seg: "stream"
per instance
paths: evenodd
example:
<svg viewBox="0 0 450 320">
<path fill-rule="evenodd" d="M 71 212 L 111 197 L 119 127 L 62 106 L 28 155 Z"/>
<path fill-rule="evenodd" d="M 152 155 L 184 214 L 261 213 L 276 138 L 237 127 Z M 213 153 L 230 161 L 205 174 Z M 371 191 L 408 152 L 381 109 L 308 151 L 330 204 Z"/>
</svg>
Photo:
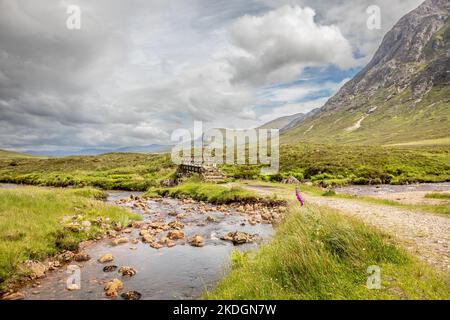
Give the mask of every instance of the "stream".
<svg viewBox="0 0 450 320">
<path fill-rule="evenodd" d="M 184 240 L 177 240 L 175 246 L 155 249 L 142 242 L 137 228 L 132 228 L 131 233 L 121 235 L 133 239 L 139 239 L 136 244 L 128 243 L 113 246 L 110 238 L 87 244 L 83 249 L 92 258 L 86 262 L 72 262 L 80 267 L 81 283 L 80 290 L 66 290 L 66 283 L 69 276 L 66 267 L 47 273 L 46 277 L 22 290 L 27 299 L 43 299 L 47 300 L 60 299 L 109 299 L 105 296 L 104 285 L 107 281 L 117 278 L 123 281 L 124 287 L 121 292 L 136 291 L 142 294 L 142 299 L 196 299 L 206 290 L 211 289 L 226 273 L 229 267 L 230 254 L 233 249 L 244 250 L 253 250 L 263 241 L 269 240 L 273 233 L 272 224 L 261 224 L 251 225 L 246 223 L 246 217 L 232 209 L 217 211 L 215 206 L 203 203 L 200 211 L 198 203 L 185 203 L 177 199 L 150 200 L 146 201 L 147 206 L 145 210 L 134 205 L 133 201 L 117 204 L 117 200 L 129 198 L 140 194 L 135 192 L 109 192 L 107 202 L 126 207 L 142 215 L 144 222 L 154 221 L 167 223 L 175 219 L 174 214 L 185 215 L 178 220 L 185 225 L 183 230 L 187 238 L 195 234 L 201 235 L 205 240 L 204 247 L 193 247 Z M 260 235 L 261 241 L 235 246 L 230 242 L 218 239 L 225 234 L 237 230 Z M 129 277 L 123 277 L 116 272 L 104 272 L 103 267 L 107 265 L 130 266 L 137 271 L 136 275 Z M 110 252 L 114 258 L 112 262 L 104 264 L 97 262 L 98 257 Z M 206 206 L 207 212 L 203 211 Z"/>
</svg>

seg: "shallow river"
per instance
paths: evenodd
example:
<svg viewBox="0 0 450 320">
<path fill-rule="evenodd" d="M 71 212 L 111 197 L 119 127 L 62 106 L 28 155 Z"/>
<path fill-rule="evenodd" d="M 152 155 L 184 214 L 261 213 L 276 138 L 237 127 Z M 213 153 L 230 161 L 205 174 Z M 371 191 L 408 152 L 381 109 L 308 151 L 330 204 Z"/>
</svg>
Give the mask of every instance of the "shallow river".
<svg viewBox="0 0 450 320">
<path fill-rule="evenodd" d="M 248 250 L 256 248 L 257 244 L 246 244 L 234 247 L 232 243 L 218 239 L 225 233 L 238 230 L 253 234 L 257 233 L 264 239 L 269 239 L 273 233 L 271 224 L 241 225 L 247 219 L 235 211 L 227 212 L 210 211 L 206 213 L 196 210 L 197 204 L 182 204 L 179 200 L 165 199 L 161 202 L 149 200 L 150 213 L 146 213 L 133 207 L 133 203 L 122 204 L 143 215 L 144 221 L 170 222 L 176 219 L 168 213 L 185 213 L 185 217 L 180 220 L 185 226 L 184 231 L 187 238 L 197 233 L 205 238 L 205 245 L 201 247 L 193 247 L 183 241 L 177 241 L 177 245 L 171 248 L 154 249 L 140 241 L 136 244 L 127 243 L 116 246 L 111 246 L 111 240 L 103 240 L 87 246 L 84 251 L 91 256 L 91 261 L 75 263 L 81 267 L 81 289 L 73 291 L 66 290 L 66 282 L 68 278 L 65 267 L 58 271 L 48 272 L 46 277 L 40 280 L 40 284 L 34 287 L 30 286 L 23 290 L 26 295 L 27 299 L 106 299 L 103 288 L 105 282 L 114 278 L 122 279 L 124 286 L 122 292 L 136 290 L 142 294 L 142 299 L 192 299 L 197 298 L 207 289 L 211 289 L 226 272 L 228 267 L 230 254 L 233 249 Z M 118 266 L 131 266 L 137 271 L 136 275 L 130 278 L 123 278 L 116 272 L 103 272 L 103 266 L 111 264 Z M 108 202 L 130 197 L 131 192 L 110 192 Z M 97 263 L 97 258 L 106 253 L 112 253 L 115 261 L 105 264 Z M 139 229 L 133 229 L 132 233 L 123 235 L 132 239 L 140 239 Z M 215 221 L 207 223 L 206 216 L 213 216 Z"/>
</svg>

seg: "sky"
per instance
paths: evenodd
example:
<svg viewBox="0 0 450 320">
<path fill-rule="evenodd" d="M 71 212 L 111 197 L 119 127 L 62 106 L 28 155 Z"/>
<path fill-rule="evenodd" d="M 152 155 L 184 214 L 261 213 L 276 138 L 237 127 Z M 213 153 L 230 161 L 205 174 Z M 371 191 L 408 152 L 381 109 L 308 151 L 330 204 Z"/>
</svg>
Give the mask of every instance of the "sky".
<svg viewBox="0 0 450 320">
<path fill-rule="evenodd" d="M 171 144 L 171 134 L 175 129 L 192 127 L 194 121 L 203 121 L 204 128 L 252 128 L 279 117 L 308 111 L 321 106 L 347 81 L 369 62 L 386 32 L 404 15 L 418 6 L 423 0 L 176 0 L 63 0 L 0 0 L 0 149 L 49 151 L 88 148 L 109 148 L 155 144 Z M 80 29 L 69 29 L 67 7 L 76 4 L 81 10 Z M 374 5 L 381 9 L 381 24 L 379 29 L 369 29 L 367 8 Z"/>
</svg>

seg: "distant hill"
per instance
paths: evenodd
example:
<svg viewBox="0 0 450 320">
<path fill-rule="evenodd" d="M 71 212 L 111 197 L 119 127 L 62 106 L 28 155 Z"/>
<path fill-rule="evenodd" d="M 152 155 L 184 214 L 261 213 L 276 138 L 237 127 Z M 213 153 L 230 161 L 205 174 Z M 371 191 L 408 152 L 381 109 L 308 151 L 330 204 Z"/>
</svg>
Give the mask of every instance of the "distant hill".
<svg viewBox="0 0 450 320">
<path fill-rule="evenodd" d="M 261 126 L 257 128 L 259 129 L 282 129 L 294 121 L 305 118 L 305 114 L 301 113 L 296 113 L 298 114 L 292 114 L 294 115 L 280 117 L 264 124 Z"/>
<path fill-rule="evenodd" d="M 34 156 L 29 154 L 22 153 L 11 151 L 4 150 L 0 150 L 0 159 L 5 159 L 24 158 L 34 158 Z"/>
<path fill-rule="evenodd" d="M 433 140 L 445 141 L 450 135 L 450 0 L 427 0 L 416 9 L 404 16 L 385 36 L 379 48 L 368 65 L 351 80 L 317 112 L 306 117 L 284 133 L 282 137 L 283 142 L 302 141 L 321 143 L 382 144 L 408 143 L 416 141 Z"/>
<path fill-rule="evenodd" d="M 140 146 L 135 146 L 116 148 L 87 148 L 76 150 L 67 151 L 67 150 L 44 151 L 40 150 L 27 150 L 26 152 L 30 154 L 44 156 L 53 156 L 57 157 L 79 155 L 97 155 L 109 153 L 152 153 L 169 152 L 173 146 L 167 145 L 150 144 L 152 145 Z"/>
</svg>

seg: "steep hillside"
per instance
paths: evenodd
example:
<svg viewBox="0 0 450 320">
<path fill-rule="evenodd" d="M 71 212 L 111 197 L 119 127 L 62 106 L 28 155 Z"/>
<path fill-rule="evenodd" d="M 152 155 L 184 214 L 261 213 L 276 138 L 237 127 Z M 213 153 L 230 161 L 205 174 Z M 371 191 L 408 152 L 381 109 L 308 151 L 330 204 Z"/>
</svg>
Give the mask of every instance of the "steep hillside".
<svg viewBox="0 0 450 320">
<path fill-rule="evenodd" d="M 300 113 L 295 114 L 290 116 L 286 116 L 275 119 L 259 127 L 259 129 L 280 129 L 280 130 L 287 126 L 291 123 L 300 120 L 300 121 L 304 119 L 305 115 L 306 114 Z"/>
<path fill-rule="evenodd" d="M 370 63 L 350 81 L 315 114 L 308 116 L 302 123 L 284 133 L 282 141 L 287 142 L 298 140 L 324 143 L 389 144 L 431 139 L 450 138 L 450 2 L 446 0 L 427 0 L 419 7 L 402 18 L 386 35 Z"/>
</svg>

